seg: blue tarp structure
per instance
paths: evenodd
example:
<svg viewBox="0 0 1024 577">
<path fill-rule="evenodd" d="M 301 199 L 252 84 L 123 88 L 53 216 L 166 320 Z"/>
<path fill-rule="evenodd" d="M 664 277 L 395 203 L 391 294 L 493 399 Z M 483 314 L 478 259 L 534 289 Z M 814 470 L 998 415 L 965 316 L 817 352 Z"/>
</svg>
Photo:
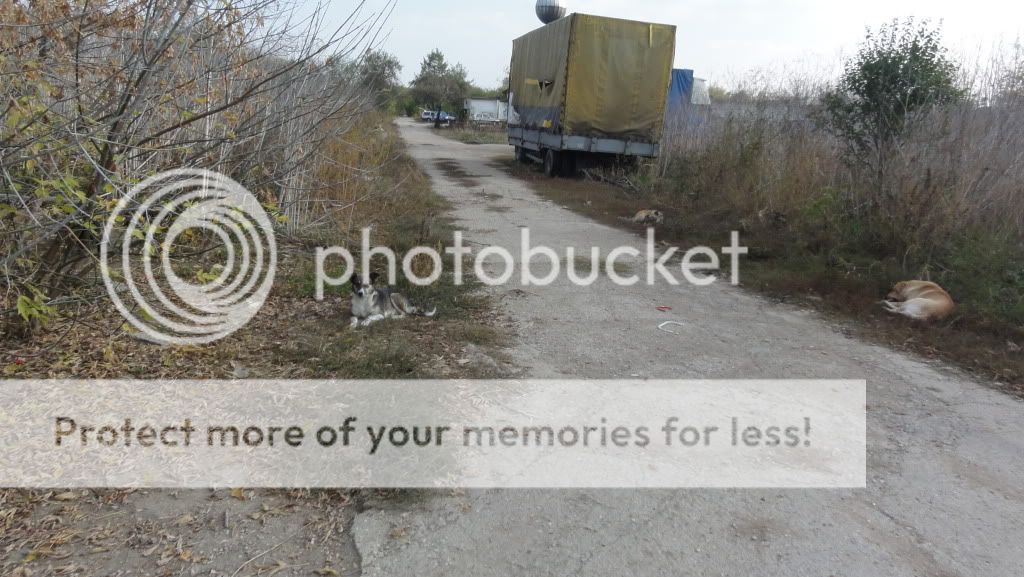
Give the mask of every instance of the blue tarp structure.
<svg viewBox="0 0 1024 577">
<path fill-rule="evenodd" d="M 693 87 L 694 70 L 690 69 L 672 69 L 667 110 L 669 115 L 676 113 L 685 106 L 690 103 Z"/>
<path fill-rule="evenodd" d="M 694 97 L 700 94 L 694 95 L 695 84 L 694 73 L 693 69 L 672 69 L 668 101 L 666 108 L 666 129 L 670 132 L 687 132 L 692 133 L 705 125 L 708 120 L 710 107 L 700 102 L 694 103 Z"/>
</svg>

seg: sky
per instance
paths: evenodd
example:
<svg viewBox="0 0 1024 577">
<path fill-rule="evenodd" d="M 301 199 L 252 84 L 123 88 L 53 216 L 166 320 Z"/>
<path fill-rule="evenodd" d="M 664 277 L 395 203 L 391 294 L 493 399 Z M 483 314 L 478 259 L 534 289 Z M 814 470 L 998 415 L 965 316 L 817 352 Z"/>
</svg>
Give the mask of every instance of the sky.
<svg viewBox="0 0 1024 577">
<path fill-rule="evenodd" d="M 876 28 L 898 16 L 942 21 L 944 41 L 954 56 L 974 60 L 1000 46 L 1008 50 L 1024 32 L 1024 2 L 987 0 L 851 0 L 566 0 L 569 11 L 677 25 L 675 67 L 695 69 L 695 75 L 727 87 L 736 85 L 752 71 L 795 71 L 812 74 L 835 74 L 844 55 L 853 54 L 867 27 Z M 509 61 L 513 39 L 541 25 L 534 12 L 535 0 L 478 0 L 474 2 L 446 0 L 397 0 L 397 6 L 383 30 L 387 35 L 382 48 L 396 55 L 403 65 L 402 80 L 408 82 L 415 76 L 426 53 L 439 47 L 450 61 L 464 64 L 473 83 L 485 87 L 498 86 Z M 355 2 L 333 0 L 333 9 L 340 13 Z M 367 10 L 379 9 L 387 0 L 368 0 Z"/>
</svg>

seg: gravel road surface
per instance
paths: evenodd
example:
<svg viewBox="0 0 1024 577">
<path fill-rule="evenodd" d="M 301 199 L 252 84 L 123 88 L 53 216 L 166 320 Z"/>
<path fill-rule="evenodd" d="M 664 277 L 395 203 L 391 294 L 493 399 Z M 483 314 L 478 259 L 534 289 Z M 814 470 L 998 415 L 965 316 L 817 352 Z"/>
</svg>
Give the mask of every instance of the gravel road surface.
<svg viewBox="0 0 1024 577">
<path fill-rule="evenodd" d="M 771 302 L 720 282 L 705 288 L 669 285 L 621 287 L 605 282 L 581 289 L 563 278 L 550 287 L 494 289 L 502 310 L 515 324 L 510 354 L 528 377 L 777 378 L 866 378 L 868 389 L 868 469 L 866 490 L 508 490 L 428 492 L 400 503 L 368 508 L 356 517 L 353 529 L 365 576 L 651 576 L 655 575 L 916 576 L 1018 576 L 1024 564 L 1024 404 L 947 367 L 850 338 L 816 313 Z M 506 145 L 466 145 L 437 135 L 429 127 L 406 120 L 399 124 L 412 156 L 433 179 L 435 188 L 454 203 L 458 226 L 476 243 L 517 247 L 520 226 L 530 226 L 533 243 L 555 247 L 644 246 L 638 235 L 601 225 L 540 198 L 497 164 L 512 154 Z M 681 322 L 672 335 L 655 328 L 665 319 Z"/>
</svg>

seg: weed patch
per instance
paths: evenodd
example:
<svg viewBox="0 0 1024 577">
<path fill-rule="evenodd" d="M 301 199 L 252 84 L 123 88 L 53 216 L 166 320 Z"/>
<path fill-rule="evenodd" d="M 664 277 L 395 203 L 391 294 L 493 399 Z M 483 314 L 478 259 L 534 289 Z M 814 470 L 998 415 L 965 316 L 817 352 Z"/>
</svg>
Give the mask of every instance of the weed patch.
<svg viewBox="0 0 1024 577">
<path fill-rule="evenodd" d="M 461 127 L 439 131 L 438 133 L 451 139 L 456 140 L 465 144 L 477 145 L 482 144 L 508 144 L 507 130 L 503 127 L 489 127 L 481 126 L 479 127 Z"/>
<path fill-rule="evenodd" d="M 878 241 L 871 223 L 837 215 L 838 195 L 827 190 L 804 204 L 789 200 L 769 204 L 763 198 L 734 201 L 714 187 L 753 187 L 753 180 L 732 170 L 756 170 L 749 152 L 742 152 L 726 166 L 698 169 L 699 161 L 683 154 L 676 159 L 689 182 L 680 175 L 652 178 L 653 168 L 643 168 L 630 181 L 644 186 L 640 193 L 586 178 L 550 180 L 535 167 L 510 160 L 493 165 L 526 182 L 544 198 L 603 223 L 644 233 L 645 229 L 628 223 L 628 217 L 645 208 L 662 210 L 666 222 L 656 230 L 657 239 L 684 248 L 695 246 L 726 246 L 731 230 L 741 232 L 741 242 L 751 250 L 741 265 L 741 284 L 773 298 L 814 307 L 836 322 L 856 321 L 849 329 L 862 337 L 926 356 L 951 361 L 971 371 L 996 379 L 1003 389 L 1024 395 L 1024 357 L 1017 347 L 1024 344 L 1020 251 L 1005 235 L 961 234 L 939 247 L 944 252 L 929 265 L 906 259 Z M 929 325 L 882 312 L 878 304 L 896 281 L 924 277 L 946 286 L 959 305 L 954 317 Z M 589 269 L 588 257 L 577 263 L 581 273 Z M 799 182 L 799 178 L 790 177 L 785 183 Z"/>
</svg>

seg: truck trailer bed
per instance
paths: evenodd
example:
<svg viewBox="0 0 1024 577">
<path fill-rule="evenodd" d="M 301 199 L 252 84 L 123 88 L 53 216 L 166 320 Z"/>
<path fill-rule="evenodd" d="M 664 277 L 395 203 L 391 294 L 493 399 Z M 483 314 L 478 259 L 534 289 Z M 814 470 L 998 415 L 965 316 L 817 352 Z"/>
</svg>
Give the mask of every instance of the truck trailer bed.
<svg viewBox="0 0 1024 577">
<path fill-rule="evenodd" d="M 594 16 L 574 13 L 514 40 L 510 76 L 509 143 L 524 151 L 538 152 L 543 157 L 548 151 L 569 156 L 588 153 L 653 157 L 658 155 L 675 47 L 675 26 Z"/>
</svg>

